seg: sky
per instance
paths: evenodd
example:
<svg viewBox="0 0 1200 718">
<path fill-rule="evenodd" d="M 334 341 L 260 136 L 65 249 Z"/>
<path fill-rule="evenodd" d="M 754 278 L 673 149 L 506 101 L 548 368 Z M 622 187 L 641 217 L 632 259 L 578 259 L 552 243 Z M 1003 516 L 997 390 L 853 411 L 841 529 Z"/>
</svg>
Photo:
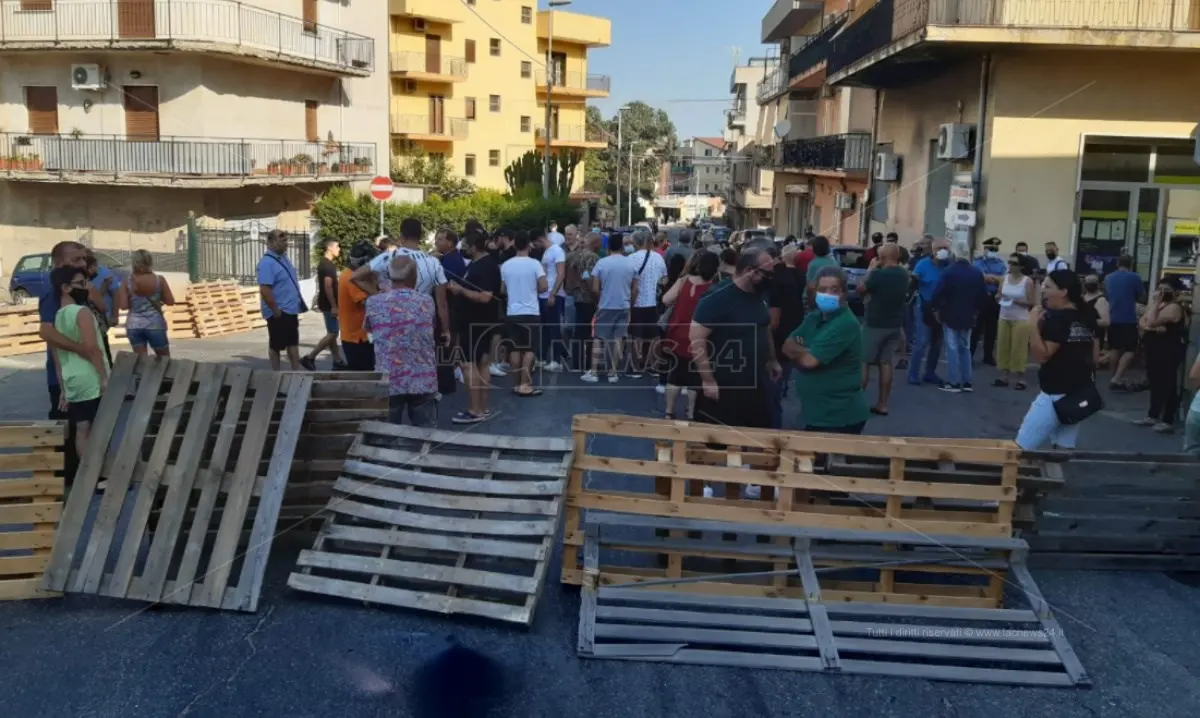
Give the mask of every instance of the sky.
<svg viewBox="0 0 1200 718">
<path fill-rule="evenodd" d="M 729 80 L 734 64 L 734 47 L 740 48 L 742 60 L 762 54 L 761 20 L 775 0 L 581 0 L 574 0 L 567 11 L 606 17 L 612 21 L 612 47 L 589 50 L 589 72 L 608 75 L 613 79 L 610 98 L 592 102 L 609 118 L 621 104 L 638 100 L 667 111 L 676 127 L 679 138 L 722 135 L 724 127 L 723 112 L 730 103 Z M 686 102 L 682 100 L 711 100 L 707 102 Z"/>
</svg>

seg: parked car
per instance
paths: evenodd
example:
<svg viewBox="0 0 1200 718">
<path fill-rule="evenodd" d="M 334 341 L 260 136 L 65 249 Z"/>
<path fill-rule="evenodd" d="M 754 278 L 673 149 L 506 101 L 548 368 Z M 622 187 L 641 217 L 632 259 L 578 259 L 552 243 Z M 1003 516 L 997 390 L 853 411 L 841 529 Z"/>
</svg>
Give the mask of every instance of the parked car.
<svg viewBox="0 0 1200 718">
<path fill-rule="evenodd" d="M 52 268 L 51 256 L 48 252 L 23 256 L 16 264 L 10 279 L 9 290 L 13 302 L 19 304 L 39 298 L 49 289 L 49 275 Z M 119 276 L 124 277 L 128 270 L 128 265 L 103 252 L 93 252 L 101 266 L 110 268 Z"/>
<path fill-rule="evenodd" d="M 831 248 L 831 252 L 847 276 L 847 303 L 855 314 L 861 316 L 864 311 L 863 299 L 858 295 L 857 287 L 865 278 L 869 265 L 866 255 L 867 248 L 855 245 L 836 245 Z"/>
</svg>

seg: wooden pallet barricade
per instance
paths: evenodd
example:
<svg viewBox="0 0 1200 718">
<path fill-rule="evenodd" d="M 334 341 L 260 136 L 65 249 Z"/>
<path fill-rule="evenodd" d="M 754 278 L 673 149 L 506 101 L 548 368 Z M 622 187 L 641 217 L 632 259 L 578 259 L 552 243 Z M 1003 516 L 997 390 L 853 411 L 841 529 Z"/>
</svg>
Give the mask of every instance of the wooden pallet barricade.
<svg viewBox="0 0 1200 718">
<path fill-rule="evenodd" d="M 532 621 L 556 533 L 571 445 L 567 439 L 488 435 L 470 431 L 445 431 L 366 421 L 348 455 L 328 506 L 328 517 L 311 550 L 302 552 L 287 585 L 300 591 L 445 614 L 466 614 L 525 625 Z"/>
<path fill-rule="evenodd" d="M 65 456 L 61 453 L 66 437 L 65 425 L 60 422 L 0 422 L 0 600 L 38 598 L 59 595 L 41 589 L 43 574 L 48 564 L 56 528 L 63 509 L 64 479 L 55 473 L 63 468 Z"/>
<path fill-rule="evenodd" d="M 1011 538 L 1013 509 L 1017 493 L 1019 451 L 1013 442 L 972 442 L 942 445 L 921 440 L 758 430 L 609 415 L 579 415 L 574 422 L 575 457 L 567 488 L 562 581 L 578 585 L 582 578 L 579 549 L 582 545 L 581 518 L 583 510 L 780 526 L 986 538 Z M 833 585 L 843 600 L 941 603 L 945 605 L 991 607 L 1002 605 L 1005 581 L 1003 567 L 908 565 L 902 573 L 886 568 L 865 579 Z M 640 544 L 605 561 L 600 568 L 610 582 L 650 576 L 680 577 L 699 560 L 726 558 L 708 548 L 690 548 L 681 536 L 638 536 Z M 908 462 L 950 461 L 995 466 L 994 482 L 958 481 L 953 474 L 910 481 L 905 467 Z M 831 455 L 884 458 L 889 464 L 889 478 L 873 479 L 819 472 Z M 752 588 L 762 596 L 785 587 L 776 577 Z M 953 501 L 949 508 L 919 503 L 929 498 Z M 758 499 L 741 493 L 746 485 L 761 487 Z M 644 543 L 664 537 L 677 542 L 665 547 Z M 639 553 L 655 555 L 658 565 L 636 560 Z M 785 559 L 766 558 L 784 568 Z M 706 499 L 705 484 L 715 493 Z"/>
<path fill-rule="evenodd" d="M 863 531 L 850 538 L 887 543 L 910 542 L 957 562 L 961 554 L 998 547 L 1011 549 L 1011 573 L 1025 608 L 973 608 L 843 601 L 826 589 L 828 570 L 820 568 L 815 545 L 820 538 L 846 542 L 847 532 L 774 526 L 767 528 L 776 548 L 791 555 L 789 574 L 799 586 L 794 592 L 765 596 L 711 591 L 711 584 L 686 578 L 610 586 L 601 581 L 600 553 L 624 548 L 626 529 L 650 527 L 669 532 L 763 531 L 762 525 L 600 514 L 585 527 L 585 580 L 582 587 L 577 651 L 581 657 L 703 665 L 763 668 L 843 674 L 898 676 L 949 681 L 1053 687 L 1088 686 L 1091 681 L 1023 562 L 1027 551 L 1021 540 L 917 536 L 903 533 L 872 536 Z M 735 587 L 740 573 L 722 577 Z"/>
<path fill-rule="evenodd" d="M 254 287 L 242 287 L 240 291 L 243 303 L 244 312 L 252 330 L 266 327 L 266 321 L 262 313 L 261 302 L 262 302 L 260 289 L 256 286 Z"/>
<path fill-rule="evenodd" d="M 191 307 L 188 303 L 185 302 L 163 307 L 163 314 L 167 324 L 168 334 L 168 339 L 183 339 L 197 338 Z M 119 325 L 109 329 L 108 334 L 110 345 L 116 347 L 118 342 L 127 340 L 127 331 L 126 324 L 127 312 L 122 312 Z"/>
<path fill-rule="evenodd" d="M 188 290 L 188 302 L 191 308 L 197 335 L 202 338 L 220 336 L 248 331 L 252 328 L 246 309 L 241 287 L 232 282 L 214 282 L 193 283 Z"/>
<path fill-rule="evenodd" d="M 256 610 L 278 516 L 312 384 L 311 377 L 252 370 L 247 367 L 141 357 L 126 352 L 117 356 L 65 509 L 44 582 L 47 589 L 250 612 Z M 285 402 L 277 425 L 271 421 L 282 394 Z M 93 496 L 102 477 L 108 484 L 98 499 Z M 152 420 L 156 428 L 152 443 L 144 440 Z M 162 400 L 164 409 L 156 420 L 154 408 Z M 126 395 L 133 390 L 134 398 L 126 411 Z"/>
<path fill-rule="evenodd" d="M 40 319 L 36 301 L 17 306 L 0 308 L 0 357 L 21 355 L 45 351 L 45 344 L 39 335 Z"/>
</svg>

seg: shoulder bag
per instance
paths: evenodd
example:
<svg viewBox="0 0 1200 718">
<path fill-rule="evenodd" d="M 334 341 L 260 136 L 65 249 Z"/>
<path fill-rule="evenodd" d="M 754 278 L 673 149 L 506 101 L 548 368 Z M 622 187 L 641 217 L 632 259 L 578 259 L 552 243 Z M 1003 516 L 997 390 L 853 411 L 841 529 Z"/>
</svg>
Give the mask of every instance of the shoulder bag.
<svg viewBox="0 0 1200 718">
<path fill-rule="evenodd" d="M 1086 386 L 1064 395 L 1053 403 L 1053 407 L 1060 423 L 1064 425 L 1073 425 L 1081 422 L 1102 410 L 1105 405 L 1093 378 Z"/>
<path fill-rule="evenodd" d="M 271 257 L 279 264 L 293 284 L 297 292 L 297 297 L 300 304 L 299 314 L 303 314 L 309 312 L 309 306 L 302 297 L 302 294 L 296 278 L 288 269 L 287 265 L 274 254 L 268 254 L 264 256 Z"/>
</svg>

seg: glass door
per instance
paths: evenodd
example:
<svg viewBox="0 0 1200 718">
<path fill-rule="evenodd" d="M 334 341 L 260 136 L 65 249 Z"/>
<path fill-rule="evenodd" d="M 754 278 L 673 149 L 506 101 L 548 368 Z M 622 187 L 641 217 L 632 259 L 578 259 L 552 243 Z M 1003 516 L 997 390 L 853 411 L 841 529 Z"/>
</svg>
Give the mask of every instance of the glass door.
<svg viewBox="0 0 1200 718">
<path fill-rule="evenodd" d="M 1118 257 L 1131 249 L 1133 243 L 1130 219 L 1138 189 L 1098 188 L 1086 188 L 1081 190 L 1077 228 L 1075 266 L 1079 272 L 1087 271 L 1104 274 L 1115 270 Z"/>
<path fill-rule="evenodd" d="M 1154 266 L 1158 262 L 1159 244 L 1157 240 L 1162 196 L 1161 190 L 1154 188 L 1142 188 L 1137 191 L 1137 204 L 1135 210 L 1134 235 L 1134 247 L 1131 253 L 1134 258 L 1135 270 L 1145 282 L 1154 284 Z"/>
</svg>

